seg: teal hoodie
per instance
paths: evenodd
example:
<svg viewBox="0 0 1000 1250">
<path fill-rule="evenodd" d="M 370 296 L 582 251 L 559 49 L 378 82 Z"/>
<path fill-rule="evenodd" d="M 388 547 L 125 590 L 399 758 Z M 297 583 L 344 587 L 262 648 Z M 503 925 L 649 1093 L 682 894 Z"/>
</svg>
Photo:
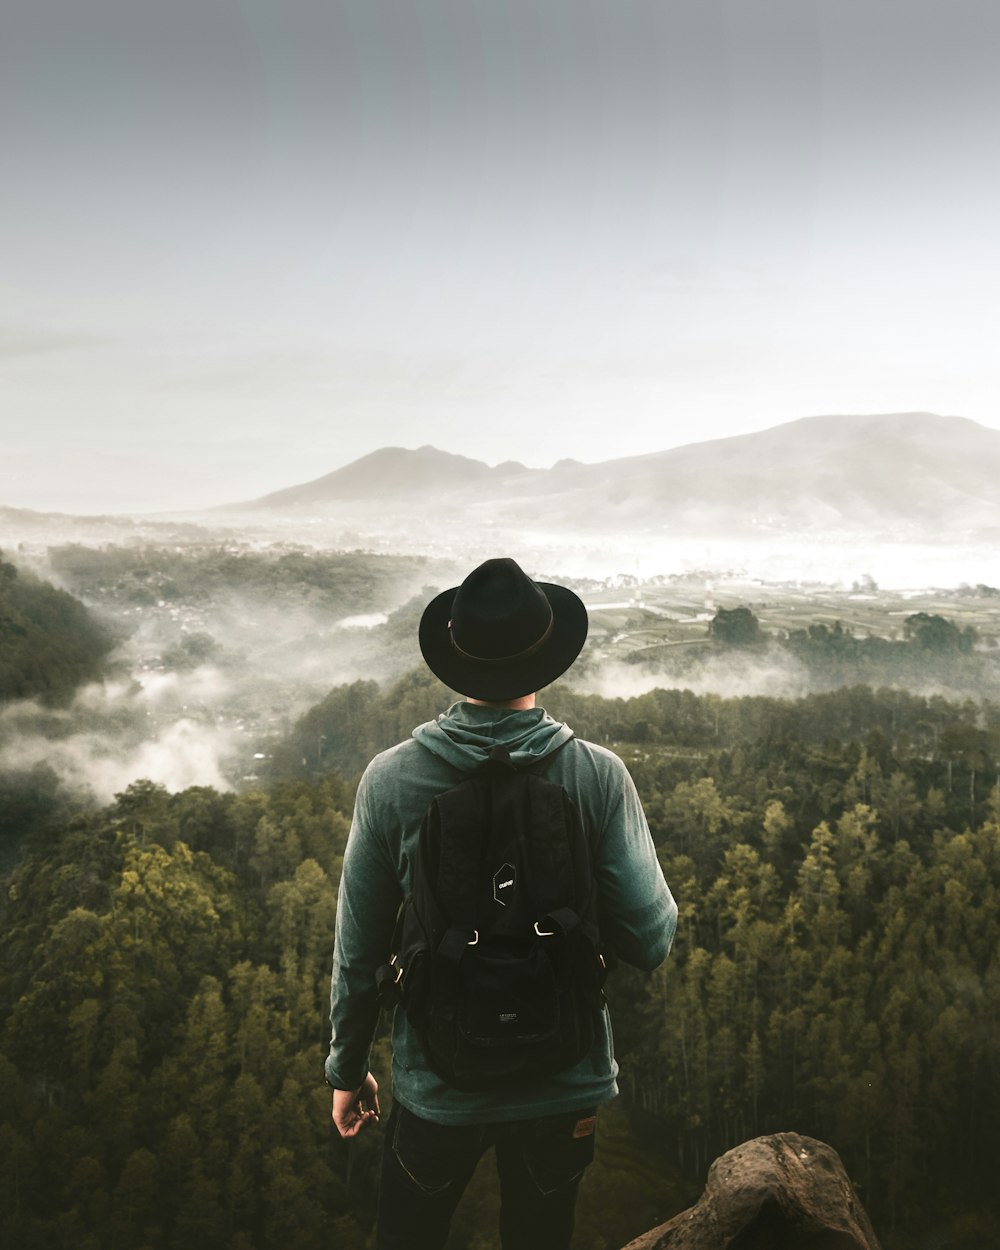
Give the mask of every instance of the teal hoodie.
<svg viewBox="0 0 1000 1250">
<path fill-rule="evenodd" d="M 603 931 L 619 958 L 651 971 L 668 955 L 678 911 L 661 872 L 635 787 L 622 761 L 608 749 L 574 738 L 571 730 L 539 708 L 517 711 L 458 702 L 434 721 L 416 727 L 411 739 L 375 757 L 360 780 L 339 894 L 331 993 L 332 1040 L 326 1066 L 327 1079 L 334 1088 L 356 1090 L 364 1080 L 377 1014 L 375 970 L 387 961 L 397 910 L 409 887 L 409 873 L 422 819 L 432 799 L 484 763 L 494 745 L 506 746 L 515 764 L 536 763 L 555 752 L 543 775 L 565 787 L 577 805 L 595 844 L 595 871 L 601 903 Z M 605 1007 L 591 1053 L 574 1068 L 538 1082 L 481 1093 L 457 1092 L 430 1070 L 404 1012 L 397 1009 L 393 1023 L 393 1095 L 415 1114 L 438 1123 L 455 1124 L 514 1120 L 593 1107 L 618 1093 L 610 1019 Z"/>
</svg>

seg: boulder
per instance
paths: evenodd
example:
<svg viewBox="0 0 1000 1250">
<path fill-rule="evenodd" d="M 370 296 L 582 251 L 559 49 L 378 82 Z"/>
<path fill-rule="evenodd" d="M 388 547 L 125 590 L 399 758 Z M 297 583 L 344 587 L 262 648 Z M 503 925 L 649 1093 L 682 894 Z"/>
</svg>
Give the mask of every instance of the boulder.
<svg viewBox="0 0 1000 1250">
<path fill-rule="evenodd" d="M 718 1158 L 710 1167 L 705 1189 L 697 1204 L 667 1222 L 631 1241 L 623 1250 L 879 1250 L 879 1244 L 866 1213 L 847 1176 L 838 1154 L 826 1143 L 793 1133 L 779 1133 L 747 1141 Z"/>
</svg>

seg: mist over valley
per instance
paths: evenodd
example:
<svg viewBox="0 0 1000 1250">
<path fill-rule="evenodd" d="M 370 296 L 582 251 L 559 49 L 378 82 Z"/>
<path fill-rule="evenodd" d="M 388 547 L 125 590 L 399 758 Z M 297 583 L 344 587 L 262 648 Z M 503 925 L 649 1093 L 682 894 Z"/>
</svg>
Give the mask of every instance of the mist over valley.
<svg viewBox="0 0 1000 1250">
<path fill-rule="evenodd" d="M 89 669 L 56 706 L 45 705 L 45 680 L 33 690 L 9 680 L 0 719 L 0 768 L 19 776 L 32 769 L 50 769 L 70 791 L 104 803 L 137 777 L 175 789 L 248 785 L 268 774 L 271 757 L 304 714 L 339 684 L 375 679 L 383 688 L 422 667 L 415 631 L 424 602 L 490 554 L 513 553 L 535 577 L 573 584 L 591 610 L 591 639 L 566 683 L 582 692 L 627 699 L 661 685 L 719 697 L 765 696 L 791 699 L 861 683 L 978 701 L 1000 696 L 997 677 L 1000 487 L 1000 434 L 958 417 L 896 415 L 808 418 L 753 434 L 588 466 L 567 458 L 545 471 L 512 462 L 494 467 L 432 448 L 385 448 L 313 481 L 210 513 L 80 518 L 0 507 L 0 544 L 15 567 L 77 599 L 115 646 L 98 681 Z M 951 622 L 955 635 L 925 646 L 907 632 L 906 620 L 922 613 Z M 733 645 L 713 625 L 719 610 L 751 612 L 757 633 Z"/>
<path fill-rule="evenodd" d="M 376 670 L 387 681 L 419 661 L 415 640 L 416 602 L 424 586 L 441 584 L 459 573 L 443 562 L 352 553 L 324 553 L 279 545 L 262 550 L 230 543 L 218 546 L 200 543 L 162 548 L 110 544 L 100 548 L 76 544 L 21 552 L 33 569 L 24 568 L 19 579 L 27 584 L 44 573 L 59 584 L 66 603 L 86 606 L 86 621 L 108 638 L 103 680 L 64 685 L 53 696 L 42 681 L 27 699 L 24 684 L 7 684 L 0 714 L 0 772 L 21 773 L 34 767 L 53 771 L 76 796 L 106 802 L 138 777 L 178 790 L 193 784 L 227 788 L 253 777 L 266 749 L 284 734 L 297 716 L 336 684 Z M 24 640 L 41 645 L 42 634 L 28 633 Z"/>
<path fill-rule="evenodd" d="M 176 792 L 192 785 L 226 789 L 262 784 L 279 772 L 316 773 L 333 760 L 332 731 L 301 731 L 301 722 L 335 687 L 374 680 L 383 692 L 424 669 L 415 637 L 420 612 L 432 594 L 461 580 L 474 560 L 496 552 L 492 534 L 465 532 L 461 554 L 389 553 L 385 536 L 373 548 L 346 550 L 296 543 L 281 529 L 210 529 L 186 520 L 88 518 L 79 532 L 71 518 L 29 516 L 26 530 L 7 512 L 9 568 L 22 570 L 22 583 L 52 584 L 86 610 L 91 626 L 107 639 L 101 677 L 92 669 L 54 698 L 10 683 L 0 713 L 0 771 L 20 793 L 34 778 L 55 778 L 64 800 L 107 803 L 132 782 L 143 778 Z M 615 572 L 613 552 L 597 555 L 582 542 L 516 552 L 533 576 L 570 583 L 586 601 L 591 621 L 588 645 L 561 687 L 610 699 L 632 699 L 658 687 L 686 689 L 699 696 L 793 698 L 863 684 L 976 702 L 1000 698 L 1000 595 L 987 583 L 899 590 L 882 588 L 867 570 L 845 584 L 769 579 L 740 566 L 668 567 L 646 576 L 628 556 Z M 741 611 L 753 621 L 749 637 L 728 636 L 718 621 Z M 920 639 L 906 623 L 922 616 L 946 622 L 942 636 Z M 435 714 L 456 694 L 440 690 L 438 705 L 425 700 L 413 709 L 419 720 Z M 872 553 L 858 543 L 852 557 L 856 570 Z M 404 737 L 414 725 L 393 720 L 393 734 Z M 353 752 L 349 772 L 363 768 L 362 752 Z M 900 559 L 915 558 L 911 547 L 896 544 Z"/>
</svg>

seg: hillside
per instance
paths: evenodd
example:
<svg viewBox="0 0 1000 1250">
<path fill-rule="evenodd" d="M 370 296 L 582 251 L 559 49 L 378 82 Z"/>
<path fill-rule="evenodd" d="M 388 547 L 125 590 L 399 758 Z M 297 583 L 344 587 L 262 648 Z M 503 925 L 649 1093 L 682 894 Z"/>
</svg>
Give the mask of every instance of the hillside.
<svg viewBox="0 0 1000 1250">
<path fill-rule="evenodd" d="M 275 492 L 242 507 L 273 509 L 296 508 L 338 501 L 375 499 L 390 496 L 397 498 L 439 492 L 462 492 L 468 489 L 498 484 L 510 474 L 527 476 L 529 472 L 524 466 L 511 464 L 491 468 L 483 462 L 441 451 L 428 444 L 413 451 L 397 447 L 383 448 L 313 481 Z"/>
<path fill-rule="evenodd" d="M 71 695 L 79 685 L 100 675 L 104 658 L 114 644 L 110 634 L 101 626 L 81 603 L 69 594 L 18 570 L 14 565 L 4 561 L 0 552 L 0 703 L 17 698 L 39 698 L 46 702 L 58 702 Z"/>
<path fill-rule="evenodd" d="M 389 523 L 413 515 L 417 501 L 433 502 L 435 518 L 462 518 L 466 524 L 523 523 L 553 531 L 656 532 L 723 537 L 828 536 L 836 533 L 910 542 L 991 542 L 1000 536 L 1000 434 L 967 419 L 924 413 L 840 415 L 803 418 L 756 433 L 686 445 L 663 452 L 590 464 L 564 459 L 548 470 L 532 470 L 511 462 L 494 467 L 427 446 L 414 451 L 386 447 L 316 480 L 237 506 L 241 511 L 333 516 L 346 523 L 383 517 Z"/>
<path fill-rule="evenodd" d="M 1000 1246 L 995 1174 L 1000 933 L 997 777 L 1000 709 L 862 687 L 797 700 L 700 696 L 681 688 L 610 699 L 553 688 L 547 708 L 588 740 L 613 748 L 629 767 L 681 917 L 674 948 L 664 968 L 649 975 L 622 962 L 607 982 L 622 1096 L 600 1112 L 599 1149 L 581 1190 L 578 1221 L 587 1249 L 616 1247 L 692 1206 L 712 1159 L 749 1139 L 785 1131 L 830 1142 L 888 1250 Z M 354 790 L 326 762 L 314 776 L 223 792 L 201 784 L 175 792 L 138 780 L 106 807 L 68 813 L 28 841 L 0 894 L 0 1172 L 18 1199 L 0 1203 L 0 1245 L 232 1250 L 360 1250 L 369 1245 L 383 1131 L 331 1139 L 328 1100 L 315 1076 L 328 1038 L 330 944 Z M 352 719 L 367 752 L 389 744 L 441 709 L 435 684 L 422 674 L 391 689 L 339 687 L 323 713 Z M 453 1244 L 495 1250 L 496 1172 L 481 1167 L 455 1218 Z M 373 1045 L 372 1070 L 389 1086 L 388 1038 Z M 802 1176 L 802 1146 L 781 1177 Z M 834 1160 L 827 1156 L 816 1176 L 835 1181 Z M 752 1245 L 804 1244 L 763 1236 Z"/>
</svg>

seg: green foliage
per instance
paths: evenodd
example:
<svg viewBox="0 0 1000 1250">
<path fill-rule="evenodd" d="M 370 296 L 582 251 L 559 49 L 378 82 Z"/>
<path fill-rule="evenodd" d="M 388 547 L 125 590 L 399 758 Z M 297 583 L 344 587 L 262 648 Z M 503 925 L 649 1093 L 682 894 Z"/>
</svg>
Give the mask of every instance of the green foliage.
<svg viewBox="0 0 1000 1250">
<path fill-rule="evenodd" d="M 579 1250 L 609 1250 L 689 1203 L 713 1157 L 750 1136 L 788 1128 L 827 1140 L 840 1152 L 888 1250 L 927 1243 L 965 1247 L 993 1244 L 1000 1235 L 992 1172 L 993 1130 L 1000 1105 L 1000 708 L 858 687 L 790 702 L 657 690 L 633 699 L 600 699 L 554 686 L 545 703 L 585 736 L 616 746 L 634 774 L 681 918 L 670 961 L 649 977 L 622 966 L 609 984 L 624 1099 L 602 1114 L 599 1155 L 580 1196 Z M 199 786 L 178 794 L 138 781 L 101 813 L 55 814 L 30 836 L 0 899 L 0 1234 L 5 1245 L 259 1250 L 368 1245 L 380 1140 L 372 1133 L 348 1148 L 332 1137 L 321 1076 L 336 895 L 353 793 L 333 768 L 353 776 L 369 756 L 441 710 L 450 696 L 422 672 L 383 692 L 368 682 L 339 688 L 297 725 L 286 748 L 284 777 L 234 795 Z M 455 1245 L 494 1246 L 495 1180 L 485 1164 L 456 1223 Z M 373 1052 L 378 1079 L 388 1078 L 385 1038 Z"/>
<path fill-rule="evenodd" d="M 714 686 L 727 675 L 737 682 L 746 678 L 758 683 L 775 668 L 805 691 L 830 691 L 862 684 L 871 687 L 891 686 L 914 691 L 936 686 L 976 698 L 985 690 L 996 689 L 1000 668 L 994 636 L 971 625 L 961 626 L 937 614 L 918 612 L 905 617 L 901 631 L 884 616 L 867 616 L 865 626 L 847 625 L 829 616 L 798 627 L 794 622 L 805 618 L 776 610 L 781 627 L 766 630 L 749 607 L 719 608 L 708 626 L 708 638 L 693 636 L 691 622 L 684 622 L 682 637 L 664 637 L 662 622 L 646 620 L 645 627 L 632 630 L 632 643 L 615 640 L 614 653 L 627 663 L 643 669 L 665 687 L 695 685 L 706 679 Z M 818 604 L 811 609 L 813 614 L 823 610 Z M 579 674 L 586 670 L 577 665 L 574 671 Z"/>
<path fill-rule="evenodd" d="M 34 834 L 6 885 L 0 942 L 0 1017 L 2 1021 L 0 1173 L 14 1189 L 0 1212 L 0 1237 L 6 1245 L 197 1247 L 319 1246 L 335 1224 L 347 1246 L 366 1243 L 345 1178 L 346 1149 L 330 1139 L 329 1104 L 321 1077 L 333 923 L 351 794 L 333 778 L 319 787 L 277 786 L 268 794 L 222 795 L 203 788 L 173 795 L 147 782 L 131 785 L 106 812 L 75 818 L 63 831 Z M 274 830 L 266 872 L 255 863 L 256 832 L 263 822 Z"/>
<path fill-rule="evenodd" d="M 20 770 L 0 769 L 0 874 L 9 870 L 16 861 L 21 836 L 57 819 L 63 804 L 61 782 L 49 765 L 39 764 L 30 769 Z"/>
<path fill-rule="evenodd" d="M 939 615 L 920 612 L 906 618 L 903 625 L 904 637 L 924 650 L 942 653 L 953 652 L 970 653 L 975 645 L 976 631 L 970 627 L 963 630 Z"/>
<path fill-rule="evenodd" d="M 719 642 L 732 646 L 749 646 L 760 640 L 759 622 L 750 609 L 741 606 L 733 609 L 719 608 L 710 624 L 710 634 Z"/>
<path fill-rule="evenodd" d="M 73 544 L 49 549 L 51 567 L 76 591 L 89 597 L 146 605 L 178 601 L 205 603 L 234 591 L 295 607 L 311 607 L 328 614 L 331 622 L 340 617 L 384 609 L 385 602 L 398 598 L 400 586 L 417 588 L 433 566 L 426 558 L 284 548 L 263 551 L 237 545 L 206 545 L 197 549 L 108 545 L 99 549 Z"/>
<path fill-rule="evenodd" d="M 901 640 L 891 640 L 873 635 L 857 637 L 836 620 L 831 627 L 821 622 L 791 632 L 777 643 L 782 649 L 804 665 L 813 683 L 843 686 L 865 683 L 871 686 L 891 685 L 918 690 L 934 683 L 951 689 L 977 691 L 991 685 L 996 672 L 994 658 L 976 651 L 977 632 L 971 625 L 963 629 L 938 615 L 921 612 L 905 617 Z"/>
<path fill-rule="evenodd" d="M 415 670 L 383 691 L 374 681 L 361 680 L 334 688 L 327 697 L 299 718 L 284 744 L 274 752 L 271 768 L 272 776 L 289 777 L 320 776 L 333 770 L 347 776 L 358 776 L 374 754 L 407 737 L 416 725 L 435 717 L 458 696 L 449 691 L 426 669 Z"/>
<path fill-rule="evenodd" d="M 112 636 L 81 603 L 70 595 L 3 561 L 0 552 L 0 702 L 23 698 L 37 698 L 48 703 L 65 702 L 83 682 L 97 679 L 101 674 L 105 657 L 115 643 Z"/>
<path fill-rule="evenodd" d="M 194 669 L 203 664 L 218 660 L 222 654 L 222 648 L 212 636 L 202 631 L 185 635 L 177 645 L 164 650 L 161 655 L 161 662 L 165 668 L 178 671 L 182 671 Z"/>
</svg>

